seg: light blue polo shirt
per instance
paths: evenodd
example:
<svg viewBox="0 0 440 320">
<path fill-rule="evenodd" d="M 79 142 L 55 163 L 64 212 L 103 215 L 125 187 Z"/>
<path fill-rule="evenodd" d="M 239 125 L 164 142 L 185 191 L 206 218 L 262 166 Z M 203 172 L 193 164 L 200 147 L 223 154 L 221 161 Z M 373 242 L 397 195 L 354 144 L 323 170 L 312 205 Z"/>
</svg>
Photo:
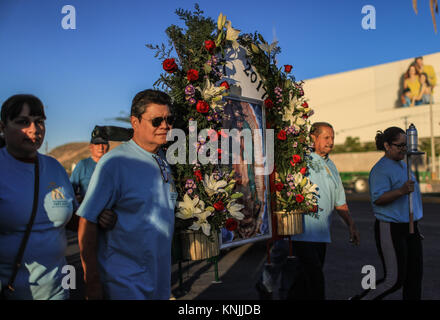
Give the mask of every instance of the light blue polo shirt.
<svg viewBox="0 0 440 320">
<path fill-rule="evenodd" d="M 76 193 L 78 189 L 81 197 L 84 197 L 86 193 L 93 173 L 96 167 L 96 162 L 90 157 L 78 162 L 73 171 L 71 175 L 70 180 Z"/>
<path fill-rule="evenodd" d="M 292 240 L 312 242 L 320 242 L 331 243 L 330 229 L 331 221 L 331 215 L 335 207 L 344 205 L 346 202 L 345 193 L 340 176 L 336 167 L 332 161 L 328 157 L 324 158 L 315 153 L 312 153 L 310 162 L 308 167 L 309 179 L 318 186 L 318 207 L 319 209 L 317 218 L 307 214 L 304 215 L 303 224 L 303 233 L 301 234 L 292 236 Z"/>
<path fill-rule="evenodd" d="M 103 156 L 98 163 L 92 177 L 89 188 L 77 214 L 96 224 L 98 216 L 103 209 L 111 209 L 117 214 L 118 219 L 114 229 L 105 231 L 99 229 L 98 242 L 98 260 L 105 299 L 170 299 L 171 271 L 171 246 L 174 227 L 174 208 L 177 195 L 169 167 L 165 162 L 164 175 L 169 175 L 169 182 L 164 182 L 159 165 L 153 157 L 152 153 L 146 151 L 131 140 L 122 144 Z"/>
<path fill-rule="evenodd" d="M 377 219 L 385 222 L 408 223 L 409 221 L 409 204 L 408 195 L 405 195 L 386 205 L 379 206 L 374 204 L 375 201 L 386 192 L 400 188 L 404 183 L 408 181 L 407 166 L 404 161 L 396 161 L 383 156 L 374 166 L 370 173 L 369 180 L 370 196 L 374 213 Z M 423 216 L 423 210 L 419 185 L 413 173 L 412 174 L 412 179 L 415 183 L 414 192 L 412 193 L 413 205 L 414 221 L 420 220 Z"/>
<path fill-rule="evenodd" d="M 62 287 L 62 279 L 69 273 L 63 269 L 66 264 L 65 255 L 67 244 L 65 226 L 71 218 L 74 210 L 78 207 L 71 184 L 65 170 L 56 159 L 38 153 L 39 165 L 39 195 L 37 211 L 33 226 L 25 249 L 21 267 L 14 282 L 15 291 L 7 297 L 11 299 L 60 300 L 69 298 L 69 290 Z M 6 148 L 0 148 L 0 282 L 3 287 L 7 285 L 13 270 L 13 265 L 21 244 L 32 211 L 34 192 L 35 165 L 17 160 L 10 155 Z"/>
</svg>

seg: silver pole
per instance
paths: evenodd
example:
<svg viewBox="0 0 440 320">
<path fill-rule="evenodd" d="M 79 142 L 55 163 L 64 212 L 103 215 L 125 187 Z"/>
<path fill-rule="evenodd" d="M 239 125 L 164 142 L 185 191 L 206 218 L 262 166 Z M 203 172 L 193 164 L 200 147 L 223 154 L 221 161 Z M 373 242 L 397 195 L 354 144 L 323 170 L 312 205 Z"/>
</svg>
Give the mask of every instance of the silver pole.
<svg viewBox="0 0 440 320">
<path fill-rule="evenodd" d="M 431 93 L 430 102 L 430 128 L 431 148 L 431 179 L 436 179 L 437 175 L 437 172 L 435 164 L 436 164 L 436 159 L 435 148 L 434 137 L 433 128 L 434 128 L 433 119 L 432 100 L 433 98 Z"/>
</svg>

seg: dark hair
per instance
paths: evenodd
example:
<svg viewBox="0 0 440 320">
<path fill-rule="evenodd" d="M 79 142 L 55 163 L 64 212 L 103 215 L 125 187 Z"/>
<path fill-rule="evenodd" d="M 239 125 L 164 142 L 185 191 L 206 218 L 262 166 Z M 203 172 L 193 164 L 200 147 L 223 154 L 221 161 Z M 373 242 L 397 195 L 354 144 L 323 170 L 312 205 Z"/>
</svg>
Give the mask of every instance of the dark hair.
<svg viewBox="0 0 440 320">
<path fill-rule="evenodd" d="M 131 112 L 131 116 L 137 117 L 140 120 L 143 113 L 145 113 L 147 106 L 152 103 L 162 105 L 167 105 L 171 110 L 172 104 L 171 99 L 169 95 L 161 91 L 157 90 L 147 89 L 136 94 L 132 101 Z"/>
<path fill-rule="evenodd" d="M 419 59 L 423 60 L 423 57 L 421 56 L 419 56 L 415 58 L 414 61 L 415 62 Z"/>
<path fill-rule="evenodd" d="M 0 120 L 6 125 L 7 121 L 15 119 L 21 113 L 24 103 L 28 105 L 30 109 L 30 116 L 42 116 L 45 120 L 46 118 L 44 111 L 44 107 L 40 99 L 35 96 L 28 94 L 18 94 L 10 97 L 3 103 L 1 110 L 1 115 Z"/>
<path fill-rule="evenodd" d="M 314 123 L 313 123 L 310 130 L 310 134 L 315 136 L 319 136 L 320 135 L 322 130 L 320 129 L 323 127 L 328 127 L 334 130 L 331 124 L 330 124 L 326 122 L 316 122 Z"/>
<path fill-rule="evenodd" d="M 385 151 L 384 143 L 386 142 L 389 144 L 396 140 L 400 133 L 401 134 L 406 134 L 404 130 L 398 127 L 388 127 L 384 132 L 380 131 L 377 131 L 375 139 L 376 143 L 376 147 L 378 151 L 379 150 Z"/>
<path fill-rule="evenodd" d="M 416 75 L 420 75 L 420 73 L 414 61 L 413 63 L 411 63 L 406 72 L 404 76 L 405 79 L 408 79 L 410 75 L 409 74 L 411 67 L 414 67 L 416 72 Z"/>
<path fill-rule="evenodd" d="M 429 83 L 428 75 L 424 72 L 423 72 L 420 74 L 421 75 L 419 76 L 424 75 L 426 80 L 426 85 L 429 86 L 430 86 L 430 81 Z M 420 77 L 419 78 L 420 80 Z"/>
</svg>

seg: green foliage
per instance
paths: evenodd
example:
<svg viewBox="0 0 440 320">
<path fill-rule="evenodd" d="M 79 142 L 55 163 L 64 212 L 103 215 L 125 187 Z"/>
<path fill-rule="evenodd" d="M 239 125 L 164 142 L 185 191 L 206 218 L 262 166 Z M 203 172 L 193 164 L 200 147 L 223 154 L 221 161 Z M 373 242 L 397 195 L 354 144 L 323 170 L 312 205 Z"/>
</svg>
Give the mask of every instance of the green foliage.
<svg viewBox="0 0 440 320">
<path fill-rule="evenodd" d="M 348 136 L 345 141 L 344 144 L 340 145 L 335 145 L 333 150 L 332 153 L 335 154 L 340 153 L 361 152 L 376 151 L 376 147 L 375 142 L 371 142 L 361 143 L 359 137 L 354 137 Z"/>
</svg>

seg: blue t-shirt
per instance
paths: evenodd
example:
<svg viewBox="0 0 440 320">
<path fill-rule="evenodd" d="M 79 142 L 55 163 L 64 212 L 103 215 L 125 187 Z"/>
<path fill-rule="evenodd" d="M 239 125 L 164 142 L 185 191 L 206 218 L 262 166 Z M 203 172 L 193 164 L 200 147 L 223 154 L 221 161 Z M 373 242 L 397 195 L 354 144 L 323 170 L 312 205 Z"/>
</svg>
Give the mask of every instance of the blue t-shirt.
<svg viewBox="0 0 440 320">
<path fill-rule="evenodd" d="M 330 229 L 331 221 L 331 215 L 335 207 L 344 205 L 346 202 L 345 193 L 340 176 L 336 167 L 332 161 L 328 157 L 325 159 L 317 154 L 312 152 L 311 157 L 311 161 L 308 166 L 309 178 L 312 182 L 318 186 L 318 218 L 308 214 L 304 214 L 303 225 L 303 234 L 293 235 L 291 240 L 313 242 L 322 242 L 331 243 Z"/>
<path fill-rule="evenodd" d="M 71 175 L 70 180 L 73 186 L 75 192 L 79 191 L 80 197 L 84 197 L 87 191 L 90 181 L 92 175 L 94 171 L 96 166 L 96 162 L 90 157 L 78 162 L 73 171 Z"/>
<path fill-rule="evenodd" d="M 73 189 L 65 170 L 55 159 L 38 153 L 39 165 L 39 203 L 34 223 L 24 254 L 21 267 L 14 282 L 15 291 L 9 298 L 14 299 L 68 299 L 69 291 L 62 288 L 62 278 L 67 274 L 62 274 L 62 268 L 66 265 L 65 254 L 67 243 L 65 231 L 65 226 L 78 206 L 75 199 Z M 6 286 L 12 273 L 13 265 L 31 215 L 34 195 L 34 186 L 35 168 L 34 164 L 18 161 L 9 154 L 6 148 L 1 148 L 0 153 L 0 278 L 2 286 Z"/>
<path fill-rule="evenodd" d="M 174 227 L 174 208 L 177 195 L 168 164 L 163 160 L 163 172 L 151 153 L 146 151 L 131 140 L 122 144 L 103 156 L 97 165 L 92 177 L 89 188 L 77 214 L 96 224 L 99 213 L 104 209 L 111 209 L 117 214 L 118 219 L 114 229 L 106 231 L 99 230 L 98 243 L 98 260 L 100 271 L 100 275 L 105 297 L 109 299 L 170 299 L 171 271 L 171 246 Z M 169 178 L 167 184 L 162 177 L 162 173 Z"/>
<path fill-rule="evenodd" d="M 409 203 L 408 195 L 402 196 L 387 205 L 375 205 L 374 202 L 386 192 L 400 188 L 404 183 L 408 181 L 407 164 L 403 161 L 395 161 L 384 156 L 375 164 L 370 173 L 369 180 L 370 196 L 374 212 L 377 219 L 385 222 L 408 223 L 409 221 Z M 411 180 L 415 181 L 414 193 L 412 193 L 413 205 L 414 221 L 421 219 L 423 215 L 423 210 L 419 186 L 413 173 Z"/>
</svg>

